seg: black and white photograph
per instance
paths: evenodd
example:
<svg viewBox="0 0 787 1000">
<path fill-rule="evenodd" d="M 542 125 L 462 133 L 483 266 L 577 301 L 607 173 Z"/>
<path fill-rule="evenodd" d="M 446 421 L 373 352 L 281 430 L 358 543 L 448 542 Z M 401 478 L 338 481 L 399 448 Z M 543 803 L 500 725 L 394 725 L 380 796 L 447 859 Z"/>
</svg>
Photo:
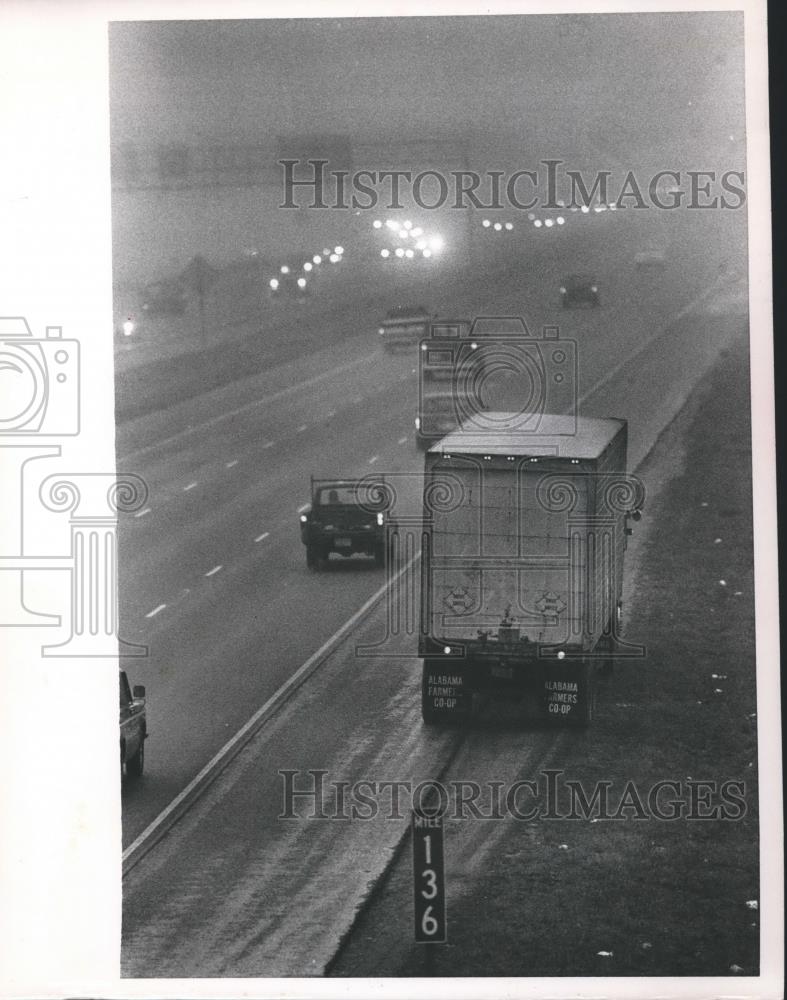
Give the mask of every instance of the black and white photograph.
<svg viewBox="0 0 787 1000">
<path fill-rule="evenodd" d="M 5 842 L 0 906 L 3 996 L 575 996 L 783 996 L 782 841 L 766 4 L 481 5 L 9 4 L 3 69 L 8 115 L 0 349 L 0 464 L 5 503 L 0 571 Z"/>
</svg>

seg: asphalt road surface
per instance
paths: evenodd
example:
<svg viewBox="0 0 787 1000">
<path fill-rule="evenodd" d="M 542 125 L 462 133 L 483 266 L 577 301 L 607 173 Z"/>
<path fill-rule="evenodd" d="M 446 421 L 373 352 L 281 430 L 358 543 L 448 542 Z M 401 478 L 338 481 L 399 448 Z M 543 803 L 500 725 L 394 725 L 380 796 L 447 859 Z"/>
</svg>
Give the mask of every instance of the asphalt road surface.
<svg viewBox="0 0 787 1000">
<path fill-rule="evenodd" d="M 421 461 L 412 441 L 417 391 L 414 354 L 384 355 L 376 341 L 376 316 L 364 317 L 348 302 L 344 319 L 316 331 L 313 352 L 186 401 L 118 426 L 118 469 L 143 476 L 150 493 L 144 508 L 122 518 L 120 528 L 120 614 L 122 639 L 148 646 L 149 657 L 128 663 L 133 680 L 149 689 L 149 732 L 145 781 L 124 791 L 124 838 L 127 843 L 169 802 L 263 701 L 344 623 L 382 583 L 382 573 L 355 557 L 320 574 L 308 573 L 298 531 L 298 508 L 309 500 L 309 475 L 358 475 L 419 469 Z M 546 323 L 560 323 L 561 337 L 577 341 L 581 412 L 630 419 L 630 460 L 637 461 L 720 346 L 711 330 L 688 334 L 678 321 L 682 308 L 700 296 L 714 295 L 741 275 L 729 274 L 729 252 L 708 253 L 708 232 L 676 229 L 666 269 L 639 272 L 632 261 L 637 249 L 653 240 L 645 221 L 624 212 L 585 217 L 562 244 L 534 241 L 523 251 L 517 267 L 494 265 L 482 275 L 446 274 L 445 289 L 434 287 L 432 309 L 455 315 L 523 315 L 534 332 Z M 588 270 L 599 280 L 601 308 L 559 309 L 558 287 L 565 273 Z M 677 320 L 673 338 L 653 337 Z M 357 336 L 345 336 L 348 327 L 361 329 Z"/>
<path fill-rule="evenodd" d="M 265 726 L 170 833 L 128 875 L 125 882 L 124 976 L 274 976 L 322 974 L 375 883 L 391 862 L 406 827 L 389 801 L 372 821 L 348 822 L 333 782 L 408 781 L 410 789 L 424 779 L 440 780 L 456 760 L 465 760 L 460 776 L 536 773 L 550 766 L 565 767 L 589 751 L 586 734 L 547 728 L 535 721 L 523 737 L 522 725 L 480 721 L 466 746 L 458 732 L 426 730 L 420 722 L 420 661 L 413 655 L 414 637 L 403 632 L 386 643 L 383 657 L 359 657 L 358 646 L 372 647 L 386 636 L 387 605 L 383 600 L 351 630 L 291 700 Z M 680 325 L 680 333 L 720 346 L 709 331 L 723 332 L 725 344 L 741 337 L 746 329 L 743 317 L 708 314 L 701 306 Z M 329 587 L 337 589 L 335 608 L 356 577 L 367 579 L 369 591 L 379 583 L 379 574 L 347 570 L 305 578 L 327 588 L 325 612 L 329 614 Z M 617 403 L 634 403 L 644 388 L 640 380 L 614 382 Z M 287 798 L 285 771 L 295 772 L 291 786 L 303 795 Z M 468 871 L 477 869 L 488 845 L 468 858 Z M 637 588 L 637 559 L 633 559 L 627 589 Z M 320 790 L 308 772 L 326 772 Z M 404 790 L 399 811 L 404 815 L 410 803 Z M 461 883 L 461 865 L 454 860 L 453 878 Z M 147 778 L 135 791 L 147 792 Z M 290 572 L 299 573 L 299 559 Z"/>
<path fill-rule="evenodd" d="M 126 662 L 133 682 L 147 685 L 149 728 L 145 777 L 123 788 L 123 845 L 133 841 L 256 711 L 385 584 L 385 572 L 358 558 L 332 562 L 324 573 L 308 572 L 298 530 L 298 508 L 309 500 L 309 475 L 362 476 L 371 473 L 410 473 L 415 484 L 422 461 L 412 441 L 417 392 L 416 354 L 385 355 L 376 341 L 377 306 L 366 290 L 366 305 L 330 303 L 331 322 L 312 327 L 310 347 L 292 359 L 251 372 L 222 387 L 168 406 L 166 397 L 149 413 L 118 426 L 118 469 L 143 476 L 150 491 L 145 505 L 120 524 L 120 634 L 124 640 L 147 645 L 149 656 Z M 280 802 L 278 769 L 318 767 L 364 775 L 390 761 L 393 771 L 434 777 L 452 753 L 455 736 L 422 731 L 418 693 L 420 670 L 412 636 L 401 636 L 398 655 L 363 661 L 355 653 L 360 634 L 379 638 L 385 622 L 385 602 L 363 616 L 329 658 L 168 837 L 127 877 L 125 918 L 126 968 L 130 975 L 265 975 L 319 972 L 401 832 L 394 829 L 319 827 L 276 823 Z M 557 322 L 562 338 L 577 341 L 580 413 L 629 419 L 629 465 L 635 468 L 721 350 L 744 326 L 745 285 L 734 245 L 719 236 L 717 220 L 675 221 L 664 270 L 637 270 L 633 255 L 652 241 L 651 221 L 621 212 L 586 218 L 560 243 L 534 242 L 522 247 L 518 261 L 480 260 L 470 274 L 452 270 L 431 284 L 430 308 L 451 315 L 523 315 L 533 331 Z M 261 952 L 259 923 L 226 946 L 247 895 L 259 892 L 258 873 L 237 862 L 240 855 L 251 862 L 265 844 L 258 863 L 281 878 L 296 864 L 298 887 L 283 881 L 275 908 L 279 922 Z M 592 272 L 601 292 L 601 308 L 559 309 L 558 285 L 571 272 Z M 206 867 L 219 873 L 238 872 L 228 893 L 226 920 L 195 887 L 206 879 Z M 194 836 L 209 850 L 219 836 L 209 817 L 223 828 L 221 860 L 201 858 L 193 842 L 187 848 L 195 864 L 175 867 L 183 837 Z M 296 955 L 282 945 L 296 918 L 310 931 Z M 531 744 L 531 753 L 550 755 L 559 736 L 541 732 Z M 217 950 L 196 948 L 192 932 L 199 925 Z M 326 918 L 338 896 L 343 901 L 333 922 Z M 154 901 L 158 915 L 154 925 L 145 915 Z"/>
</svg>

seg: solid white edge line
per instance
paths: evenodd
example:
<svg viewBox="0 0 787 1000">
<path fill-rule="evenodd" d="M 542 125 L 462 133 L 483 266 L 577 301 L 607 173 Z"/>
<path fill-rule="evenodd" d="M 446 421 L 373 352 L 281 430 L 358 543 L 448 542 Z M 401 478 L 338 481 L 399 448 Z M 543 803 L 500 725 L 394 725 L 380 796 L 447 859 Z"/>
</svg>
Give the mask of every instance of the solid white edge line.
<svg viewBox="0 0 787 1000">
<path fill-rule="evenodd" d="M 157 832 L 171 819 L 173 823 L 178 819 L 177 811 L 196 792 L 230 762 L 232 758 L 255 734 L 255 730 L 301 685 L 366 613 L 372 608 L 395 582 L 421 558 L 419 551 L 390 580 L 385 583 L 314 653 L 276 691 L 214 756 L 175 798 L 139 835 L 122 853 L 122 864 L 126 863 Z"/>
<path fill-rule="evenodd" d="M 670 330 L 673 325 L 682 319 L 706 299 L 710 297 L 726 284 L 726 278 L 722 276 L 714 281 L 711 285 L 693 299 L 670 318 L 666 325 L 662 327 L 652 336 L 639 345 L 631 354 L 624 358 L 593 386 L 577 400 L 577 406 L 581 405 L 585 402 L 595 393 L 602 389 L 625 367 L 651 346 L 661 337 Z"/>
</svg>

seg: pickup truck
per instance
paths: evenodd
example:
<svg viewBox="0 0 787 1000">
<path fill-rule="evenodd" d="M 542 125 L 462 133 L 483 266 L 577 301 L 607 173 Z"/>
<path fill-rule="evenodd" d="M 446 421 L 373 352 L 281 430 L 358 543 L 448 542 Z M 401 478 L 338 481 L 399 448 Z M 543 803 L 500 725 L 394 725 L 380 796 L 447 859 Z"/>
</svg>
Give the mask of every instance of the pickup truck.
<svg viewBox="0 0 787 1000">
<path fill-rule="evenodd" d="M 389 507 L 386 493 L 356 480 L 311 478 L 311 502 L 300 510 L 300 523 L 301 539 L 306 548 L 307 567 L 319 571 L 327 562 L 332 552 L 346 558 L 357 553 L 373 557 L 377 566 L 383 566 L 385 561 L 385 545 Z"/>
<path fill-rule="evenodd" d="M 120 738 L 120 759 L 121 777 L 136 778 L 141 777 L 144 769 L 144 744 L 148 735 L 147 728 L 145 688 L 141 685 L 135 685 L 132 691 L 125 671 L 120 670 L 119 675 L 119 716 Z"/>
<path fill-rule="evenodd" d="M 643 494 L 639 481 L 625 474 L 627 428 L 626 421 L 543 414 L 536 433 L 523 431 L 517 414 L 491 413 L 495 431 L 479 433 L 464 423 L 429 449 L 425 456 L 421 622 L 418 653 L 422 660 L 422 714 L 425 724 L 462 721 L 472 712 L 474 694 L 485 690 L 513 699 L 534 692 L 545 719 L 583 725 L 589 723 L 595 711 L 595 676 L 598 669 L 607 670 L 622 648 L 617 636 L 621 621 L 623 560 L 630 519 L 639 520 Z"/>
</svg>

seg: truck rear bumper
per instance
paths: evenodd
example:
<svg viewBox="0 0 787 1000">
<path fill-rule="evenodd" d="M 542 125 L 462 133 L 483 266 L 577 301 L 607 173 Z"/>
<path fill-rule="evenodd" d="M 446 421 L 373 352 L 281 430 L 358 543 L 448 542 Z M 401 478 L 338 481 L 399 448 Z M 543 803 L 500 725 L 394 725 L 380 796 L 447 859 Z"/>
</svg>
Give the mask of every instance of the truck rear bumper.
<svg viewBox="0 0 787 1000">
<path fill-rule="evenodd" d="M 495 693 L 505 695 L 535 694 L 545 717 L 554 720 L 584 724 L 590 720 L 595 699 L 595 675 L 600 661 L 592 656 L 569 659 L 478 656 L 469 656 L 460 660 L 444 658 L 423 658 L 423 693 L 425 709 L 468 712 L 475 693 Z"/>
</svg>

